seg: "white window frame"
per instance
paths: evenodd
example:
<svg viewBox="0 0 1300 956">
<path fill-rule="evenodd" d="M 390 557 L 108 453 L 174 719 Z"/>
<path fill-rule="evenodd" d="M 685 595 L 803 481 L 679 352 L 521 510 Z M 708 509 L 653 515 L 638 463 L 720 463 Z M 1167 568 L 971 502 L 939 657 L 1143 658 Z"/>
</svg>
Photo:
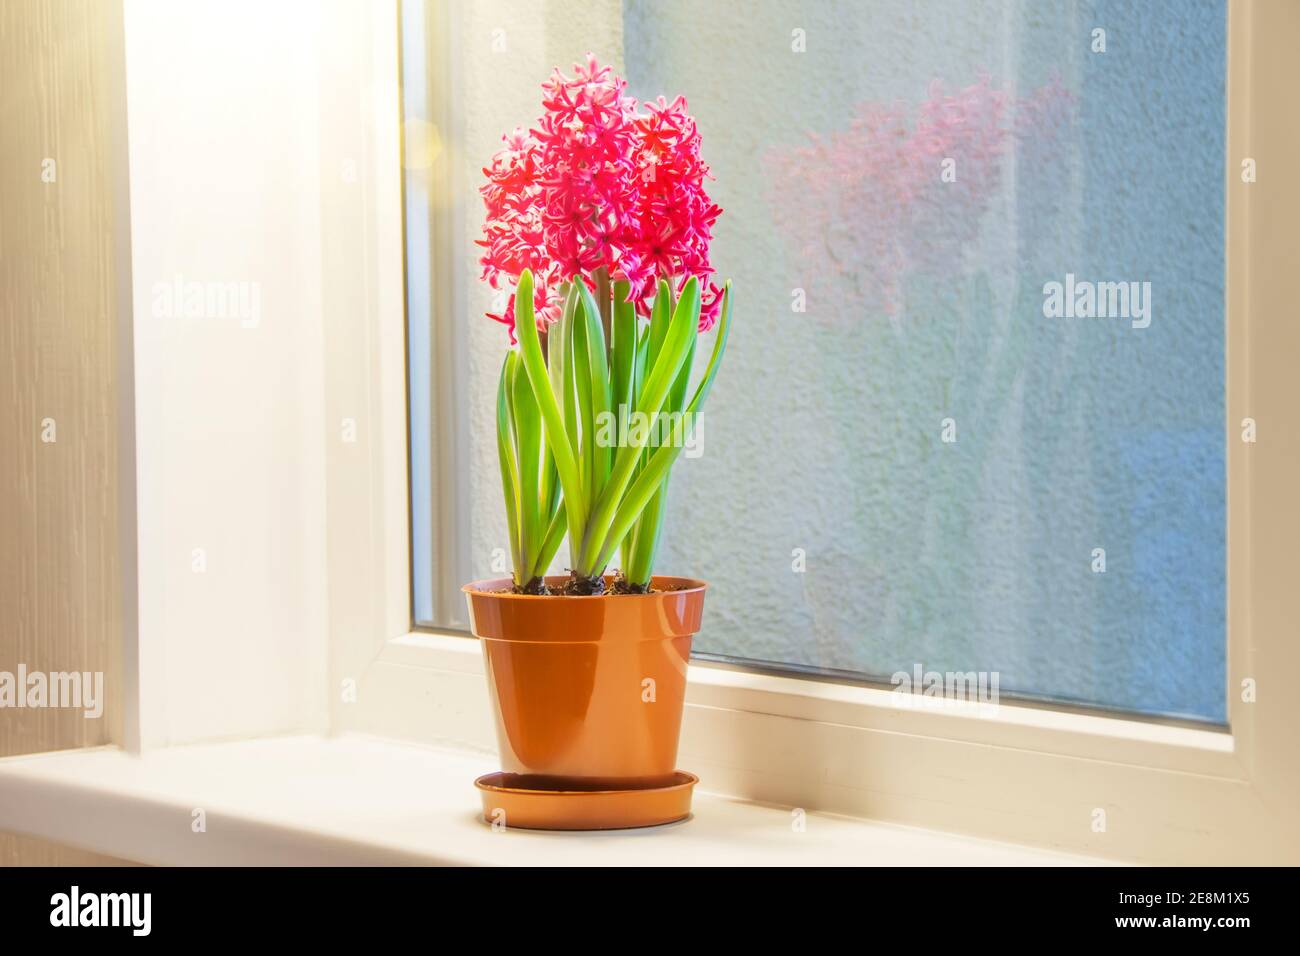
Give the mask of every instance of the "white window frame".
<svg viewBox="0 0 1300 956">
<path fill-rule="evenodd" d="M 680 764 L 701 775 L 704 787 L 762 802 L 848 814 L 1143 862 L 1186 864 L 1295 861 L 1300 844 L 1297 821 L 1297 762 L 1292 733 L 1300 724 L 1300 702 L 1287 687 L 1298 662 L 1295 638 L 1300 606 L 1290 549 L 1300 536 L 1292 495 L 1300 476 L 1292 419 L 1298 391 L 1282 357 L 1300 355 L 1292 312 L 1268 311 L 1265 303 L 1284 303 L 1287 265 L 1269 250 L 1286 248 L 1291 222 L 1262 206 L 1261 184 L 1245 185 L 1235 173 L 1241 156 L 1286 155 L 1286 130 L 1262 127 L 1254 117 L 1286 115 L 1282 83 L 1256 84 L 1261 53 L 1276 55 L 1271 34 L 1288 15 L 1278 8 L 1233 1 L 1229 13 L 1227 210 L 1228 730 L 1201 729 L 1024 703 L 1002 704 L 991 717 L 965 711 L 900 708 L 897 695 L 882 688 L 772 675 L 698 661 L 691 664 Z M 359 705 L 334 707 L 334 728 L 488 751 L 495 747 L 478 644 L 460 632 L 410 631 L 407 564 L 406 490 L 405 397 L 388 388 L 382 396 L 384 447 L 365 478 L 383 522 L 382 545 L 329 551 L 333 572 L 355 574 L 376 546 L 387 553 L 386 574 L 369 594 L 346 595 L 379 610 L 385 640 L 363 672 Z M 404 363 L 404 328 L 392 310 L 377 317 L 374 382 Z M 336 675 L 356 672 L 358 650 L 336 644 Z M 1259 442 L 1240 442 L 1237 423 L 1249 415 L 1260 424 Z M 1242 682 L 1255 681 L 1256 701 L 1243 701 Z M 354 479 L 337 462 L 330 481 Z"/>
</svg>

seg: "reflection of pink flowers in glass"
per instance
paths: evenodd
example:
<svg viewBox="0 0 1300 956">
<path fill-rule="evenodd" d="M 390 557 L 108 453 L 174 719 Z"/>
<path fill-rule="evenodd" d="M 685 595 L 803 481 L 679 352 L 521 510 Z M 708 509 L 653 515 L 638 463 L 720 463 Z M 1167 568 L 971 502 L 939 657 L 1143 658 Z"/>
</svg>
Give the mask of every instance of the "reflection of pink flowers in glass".
<svg viewBox="0 0 1300 956">
<path fill-rule="evenodd" d="M 572 80 L 557 71 L 543 86 L 543 114 L 534 130 L 517 130 L 503 138 L 504 145 L 484 172 L 488 181 L 481 189 L 487 210 L 482 247 L 483 278 L 497 288 L 516 280 L 525 267 L 534 271 L 536 316 L 541 329 L 560 318 L 559 286 L 579 275 L 591 285 L 593 274 L 604 268 L 614 279 L 627 279 L 639 314 L 649 315 L 649 300 L 659 277 L 681 285 L 692 275 L 704 282 L 701 329 L 711 328 L 721 304 L 708 256 L 712 226 L 721 212 L 703 189 L 709 168 L 700 159 L 700 136 L 683 98 L 646 103 L 640 113 L 635 100 L 625 95 L 626 82 L 590 57 L 586 65 L 576 65 Z M 488 316 L 514 329 L 514 299 L 512 295 L 502 313 Z"/>
<path fill-rule="evenodd" d="M 903 277 L 917 271 L 952 270 L 963 246 L 977 237 L 981 217 L 1002 183 L 1004 157 L 1011 148 L 1028 145 L 1016 155 L 1019 161 L 1045 162 L 1055 153 L 1062 131 L 1071 121 L 1073 96 L 1056 81 L 1039 88 L 1029 99 L 1014 102 L 983 75 L 976 84 L 947 95 L 940 80 L 933 80 L 913 124 L 901 105 L 862 104 L 848 127 L 823 138 L 812 134 L 809 146 L 775 148 L 766 158 L 779 223 L 797 255 L 826 265 L 830 280 L 853 283 L 855 291 L 887 314 L 896 314 L 901 301 Z M 945 160 L 955 178 L 944 182 Z"/>
</svg>

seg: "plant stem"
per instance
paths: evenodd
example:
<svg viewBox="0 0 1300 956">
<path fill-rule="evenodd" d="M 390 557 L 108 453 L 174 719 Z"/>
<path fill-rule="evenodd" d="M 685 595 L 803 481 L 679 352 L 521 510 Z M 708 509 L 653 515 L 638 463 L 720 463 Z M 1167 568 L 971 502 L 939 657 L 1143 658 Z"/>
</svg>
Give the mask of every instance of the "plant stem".
<svg viewBox="0 0 1300 956">
<path fill-rule="evenodd" d="M 600 266 L 593 274 L 596 284 L 596 298 L 600 314 L 604 337 L 607 348 L 611 340 L 611 290 L 609 273 L 606 267 Z"/>
</svg>

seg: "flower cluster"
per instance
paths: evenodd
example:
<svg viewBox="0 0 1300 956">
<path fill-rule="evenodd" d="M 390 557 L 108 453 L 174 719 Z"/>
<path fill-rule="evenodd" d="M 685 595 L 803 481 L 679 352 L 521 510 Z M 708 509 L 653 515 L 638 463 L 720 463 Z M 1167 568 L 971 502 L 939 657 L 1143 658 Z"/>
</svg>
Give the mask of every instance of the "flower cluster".
<svg viewBox="0 0 1300 956">
<path fill-rule="evenodd" d="M 543 114 L 533 130 L 518 129 L 503 137 L 504 145 L 484 171 L 488 181 L 480 190 L 486 206 L 482 259 L 483 277 L 495 288 L 511 287 L 524 269 L 532 269 L 535 285 L 535 310 L 540 330 L 558 320 L 562 306 L 558 287 L 577 277 L 594 288 L 594 275 L 603 268 L 612 279 L 627 281 L 639 314 L 648 316 L 656 281 L 663 278 L 680 287 L 692 275 L 706 288 L 699 327 L 706 331 L 716 320 L 721 303 L 720 289 L 709 280 L 714 272 L 707 258 L 712 226 L 721 212 L 703 188 L 710 171 L 700 158 L 700 135 L 683 98 L 645 104 L 643 113 L 625 92 L 626 82 L 589 56 L 586 66 L 576 65 L 573 79 L 557 71 L 543 86 Z M 488 316 L 507 325 L 514 340 L 514 295 L 501 313 Z"/>
</svg>

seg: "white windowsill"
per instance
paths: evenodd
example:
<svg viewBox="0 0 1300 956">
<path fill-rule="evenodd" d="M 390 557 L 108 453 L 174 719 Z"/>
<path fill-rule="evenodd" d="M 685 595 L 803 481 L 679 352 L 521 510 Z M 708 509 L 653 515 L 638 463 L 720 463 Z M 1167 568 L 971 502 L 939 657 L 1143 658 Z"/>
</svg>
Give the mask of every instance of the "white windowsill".
<svg viewBox="0 0 1300 956">
<path fill-rule="evenodd" d="M 168 748 L 137 757 L 109 748 L 0 759 L 0 831 L 21 832 L 105 854 L 156 865 L 230 864 L 709 865 L 1084 865 L 1102 862 L 1093 858 L 826 814 L 808 813 L 804 832 L 794 830 L 790 811 L 697 791 L 691 820 L 652 830 L 565 834 L 494 830 L 482 822 L 473 778 L 495 768 L 493 758 L 352 734 L 334 738 L 288 737 Z M 207 832 L 194 833 L 195 810 L 203 810 Z"/>
<path fill-rule="evenodd" d="M 881 726 L 896 731 L 969 737 L 962 727 L 977 727 L 980 741 L 1033 748 L 1033 734 L 1052 734 L 1046 751 L 1094 758 L 1129 759 L 1142 765 L 1166 762 L 1152 757 L 1152 750 L 1198 772 L 1225 772 L 1233 758 L 1233 738 L 1226 731 L 1051 708 L 1041 703 L 1011 700 L 996 705 L 950 700 L 937 700 L 901 694 L 895 689 L 757 672 L 694 659 L 689 664 L 687 703 L 808 720 L 826 720 L 853 726 Z M 388 641 L 380 660 L 425 670 L 483 675 L 482 655 L 477 638 L 453 632 L 415 631 Z"/>
<path fill-rule="evenodd" d="M 691 662 L 677 765 L 700 776 L 702 788 L 735 800 L 790 809 L 802 807 L 864 820 L 1132 863 L 1203 863 L 1210 859 L 1249 859 L 1240 840 L 1228 841 L 1206 830 L 1206 821 L 1249 819 L 1235 737 L 1224 732 L 1008 703 L 993 707 L 913 697 L 889 690 L 757 673 Z M 340 729 L 385 739 L 490 756 L 498 749 L 479 642 L 464 635 L 417 632 L 389 639 L 358 683 L 356 702 L 339 708 Z"/>
</svg>

